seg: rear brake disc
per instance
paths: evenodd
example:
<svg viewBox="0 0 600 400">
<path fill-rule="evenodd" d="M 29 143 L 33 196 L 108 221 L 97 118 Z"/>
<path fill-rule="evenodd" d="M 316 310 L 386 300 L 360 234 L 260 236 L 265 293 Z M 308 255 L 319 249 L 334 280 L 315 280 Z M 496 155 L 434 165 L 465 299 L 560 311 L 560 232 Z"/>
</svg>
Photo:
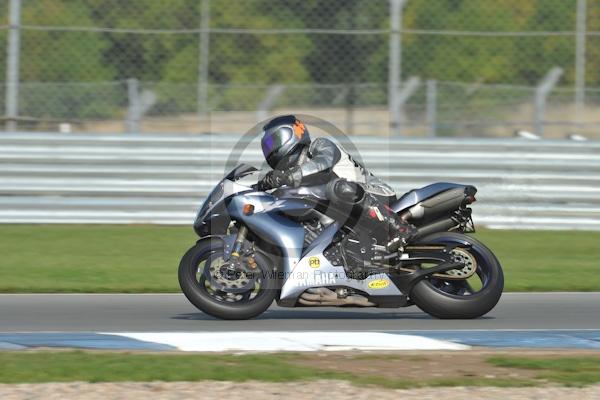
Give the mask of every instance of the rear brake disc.
<svg viewBox="0 0 600 400">
<path fill-rule="evenodd" d="M 451 251 L 452 259 L 455 262 L 463 263 L 465 266 L 459 269 L 454 269 L 441 273 L 437 273 L 430 275 L 433 277 L 446 280 L 464 280 L 469 278 L 477 271 L 477 262 L 474 256 L 464 249 L 456 248 Z M 406 248 L 409 250 L 434 250 L 443 249 L 443 246 L 411 246 Z M 414 269 L 402 267 L 400 270 L 410 272 L 414 271 Z"/>
<path fill-rule="evenodd" d="M 449 280 L 464 280 L 469 278 L 475 273 L 477 268 L 477 264 L 476 260 L 474 256 L 464 249 L 456 248 L 451 251 L 453 261 L 462 263 L 466 266 L 460 269 L 454 269 L 446 271 L 447 272 L 433 274 L 432 276 L 437 278 Z"/>
</svg>

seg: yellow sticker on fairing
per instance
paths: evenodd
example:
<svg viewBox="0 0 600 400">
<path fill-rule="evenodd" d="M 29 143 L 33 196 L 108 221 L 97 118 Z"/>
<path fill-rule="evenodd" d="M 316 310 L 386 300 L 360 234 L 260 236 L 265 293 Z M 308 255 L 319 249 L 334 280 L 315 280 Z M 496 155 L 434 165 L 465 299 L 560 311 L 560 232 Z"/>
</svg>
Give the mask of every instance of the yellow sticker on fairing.
<svg viewBox="0 0 600 400">
<path fill-rule="evenodd" d="M 389 281 L 387 280 L 382 279 L 378 279 L 370 282 L 369 281 L 368 287 L 372 289 L 382 289 L 387 287 L 388 285 L 389 287 Z"/>
<path fill-rule="evenodd" d="M 318 257 L 314 256 L 309 258 L 309 265 L 311 268 L 315 268 L 315 269 L 320 267 L 320 260 Z"/>
</svg>

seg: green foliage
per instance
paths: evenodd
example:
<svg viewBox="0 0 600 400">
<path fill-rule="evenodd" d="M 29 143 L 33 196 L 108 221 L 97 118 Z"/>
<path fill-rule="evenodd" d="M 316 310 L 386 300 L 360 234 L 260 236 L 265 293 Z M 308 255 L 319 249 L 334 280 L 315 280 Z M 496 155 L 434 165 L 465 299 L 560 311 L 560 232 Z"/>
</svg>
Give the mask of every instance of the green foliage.
<svg viewBox="0 0 600 400">
<path fill-rule="evenodd" d="M 567 70 L 567 78 L 573 80 L 569 73 L 574 63 L 574 37 L 539 36 L 533 37 L 508 36 L 500 37 L 487 36 L 433 35 L 407 34 L 405 41 L 406 74 L 451 81 L 481 81 L 487 83 L 507 83 L 535 85 L 551 67 L 558 65 Z M 489 1 L 457 0 L 441 0 L 433 1 L 415 0 L 408 3 L 405 22 L 408 29 L 417 29 L 484 32 L 488 31 L 509 32 L 538 31 L 573 31 L 575 26 L 575 2 L 548 0 L 524 1 L 519 0 Z"/>
<path fill-rule="evenodd" d="M 54 32 L 25 30 L 23 36 L 22 77 L 24 81 L 96 81 L 135 78 L 146 81 L 194 82 L 198 80 L 199 33 L 192 30 L 199 28 L 201 18 L 200 1 L 194 0 L 148 1 L 92 0 L 73 2 L 65 0 L 41 0 L 23 2 L 23 22 L 27 25 L 157 30 L 164 29 L 190 30 L 174 34 L 106 32 Z M 212 32 L 210 42 L 210 81 L 215 84 L 321 83 L 387 82 L 388 33 L 360 35 L 328 35 L 316 33 L 257 34 Z M 574 38 L 570 36 L 503 37 L 407 34 L 402 35 L 404 76 L 417 75 L 427 79 L 533 84 L 552 66 L 559 65 L 565 69 L 564 83 L 573 81 Z M 411 0 L 405 8 L 404 29 L 466 31 L 573 31 L 575 26 L 575 0 L 509 0 L 499 1 L 449 0 Z M 210 4 L 210 27 L 217 29 L 385 29 L 389 27 L 389 6 L 386 0 L 369 1 L 365 0 L 294 0 L 274 3 L 270 0 L 212 0 Z M 592 81 L 599 82 L 596 47 L 589 45 L 589 69 Z M 594 6 L 597 0 L 590 0 L 588 5 L 590 30 L 597 30 L 595 23 L 599 8 Z M 1 9 L 0 18 L 5 20 L 6 10 Z"/>
<path fill-rule="evenodd" d="M 198 52 L 197 34 L 137 34 L 112 32 L 102 35 L 110 42 L 110 46 L 102 55 L 102 62 L 114 65 L 116 70 L 115 79 L 136 78 L 143 81 L 156 81 L 168 79 L 190 82 L 197 80 Z M 129 0 L 125 2 L 118 0 L 89 0 L 88 4 L 95 26 L 123 29 L 157 29 L 193 29 L 199 27 L 199 1 L 189 0 L 172 0 L 167 2 L 140 0 Z"/>
<path fill-rule="evenodd" d="M 209 69 L 209 108 L 216 110 L 255 110 L 270 84 L 299 84 L 279 98 L 279 106 L 294 107 L 304 104 L 384 104 L 387 100 L 390 13 L 389 0 L 291 0 L 276 2 L 272 0 L 210 0 L 210 28 L 217 30 L 210 34 Z M 23 29 L 22 33 L 21 82 L 81 82 L 122 81 L 135 77 L 155 91 L 158 99 L 148 114 L 154 115 L 196 112 L 198 108 L 196 83 L 199 79 L 201 2 L 197 0 L 85 0 L 38 0 L 23 2 L 23 25 L 76 28 L 72 31 Z M 560 84 L 573 84 L 575 41 L 573 36 L 470 36 L 406 33 L 402 34 L 402 78 L 416 75 L 426 80 L 535 85 L 551 67 L 560 66 L 565 71 Z M 574 31 L 576 0 L 428 0 L 410 0 L 405 8 L 403 22 L 404 30 L 529 32 L 534 31 Z M 119 87 L 95 89 L 81 86 L 31 87 L 23 86 L 20 106 L 22 115 L 43 118 L 72 120 L 118 117 L 127 100 L 125 83 Z M 291 33 L 242 33 L 218 31 L 225 29 L 293 29 L 384 30 L 368 34 L 354 35 L 297 32 Z M 600 84 L 600 48 L 597 36 L 587 36 L 587 83 L 591 86 Z M 367 82 L 379 85 L 377 89 L 360 88 L 346 93 L 347 88 L 302 88 L 303 84 L 353 84 Z M 588 30 L 598 30 L 599 13 L 598 0 L 588 0 Z M 480 107 L 467 113 L 480 115 L 485 99 L 460 99 L 460 105 Z M 0 34 L 0 76 L 4 75 L 6 33 L 4 29 Z M 493 104 L 483 113 L 502 120 L 507 113 Z M 442 120 L 459 121 L 463 116 L 440 112 Z M 7 7 L 0 7 L 0 25 L 6 23 Z M 108 29 L 100 32 L 77 31 L 76 27 Z M 136 33 L 110 30 L 143 30 Z"/>
<path fill-rule="evenodd" d="M 67 83 L 21 83 L 20 88 L 20 114 L 25 116 L 46 117 L 50 119 L 62 119 L 74 121 L 78 119 L 91 119 L 100 118 L 117 113 L 126 101 L 125 86 L 118 82 L 84 83 L 79 82 Z"/>
<path fill-rule="evenodd" d="M 123 93 L 116 88 L 64 84 L 64 82 L 102 82 L 114 80 L 116 69 L 114 65 L 101 62 L 103 54 L 110 49 L 110 43 L 105 36 L 94 33 L 24 30 L 21 35 L 20 76 L 21 81 L 25 82 L 20 89 L 20 115 L 54 119 L 61 118 L 91 118 L 114 114 L 123 98 Z M 50 0 L 40 0 L 32 2 L 23 2 L 22 20 L 24 24 L 32 25 L 67 26 L 89 26 L 94 24 L 90 9 L 82 2 L 67 3 Z M 57 85 L 45 85 L 37 82 L 62 82 Z"/>
<path fill-rule="evenodd" d="M 586 80 L 588 84 L 595 86 L 600 86 L 600 36 L 595 36 L 587 36 L 586 55 Z M 588 8 L 587 29 L 590 31 L 600 31 L 600 0 L 588 0 Z"/>
<path fill-rule="evenodd" d="M 104 36 L 96 33 L 34 31 L 26 30 L 21 33 L 21 80 L 27 82 L 38 82 L 103 81 L 114 79 L 114 66 L 100 62 L 103 53 L 109 49 L 110 43 Z M 93 25 L 92 16 L 88 7 L 82 2 L 59 2 L 52 0 L 38 0 L 33 2 L 24 2 L 22 18 L 24 24 L 37 25 L 64 26 L 68 27 Z"/>
</svg>

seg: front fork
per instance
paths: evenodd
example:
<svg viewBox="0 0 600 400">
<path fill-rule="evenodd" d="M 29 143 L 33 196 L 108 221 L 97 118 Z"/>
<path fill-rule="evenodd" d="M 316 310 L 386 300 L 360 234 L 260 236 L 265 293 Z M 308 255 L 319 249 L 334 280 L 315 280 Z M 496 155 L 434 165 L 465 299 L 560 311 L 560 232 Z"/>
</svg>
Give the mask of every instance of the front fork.
<svg viewBox="0 0 600 400">
<path fill-rule="evenodd" d="M 245 225 L 241 225 L 239 229 L 231 251 L 231 257 L 236 259 L 240 257 L 240 252 L 247 235 L 248 231 L 248 229 Z"/>
<path fill-rule="evenodd" d="M 250 272 L 256 269 L 257 266 L 253 256 L 249 254 L 246 258 L 244 263 L 241 256 L 244 242 L 246 239 L 248 233 L 248 229 L 245 225 L 241 225 L 238 231 L 236 238 L 232 247 L 231 256 L 230 255 L 231 266 L 239 267 L 247 272 Z"/>
</svg>

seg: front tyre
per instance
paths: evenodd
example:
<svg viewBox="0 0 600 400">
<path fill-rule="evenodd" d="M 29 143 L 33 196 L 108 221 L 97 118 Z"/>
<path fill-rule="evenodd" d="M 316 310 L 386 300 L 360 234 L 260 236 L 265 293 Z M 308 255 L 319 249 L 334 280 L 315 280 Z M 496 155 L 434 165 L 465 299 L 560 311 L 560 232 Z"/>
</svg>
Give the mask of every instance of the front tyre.
<svg viewBox="0 0 600 400">
<path fill-rule="evenodd" d="M 239 320 L 253 318 L 263 313 L 272 303 L 276 294 L 276 281 L 270 272 L 272 270 L 268 258 L 257 252 L 252 257 L 252 262 L 256 271 L 252 276 L 241 273 L 228 274 L 227 263 L 224 256 L 223 241 L 217 238 L 207 238 L 201 240 L 186 252 L 180 262 L 178 275 L 180 287 L 188 300 L 201 311 L 218 318 L 229 320 Z"/>
<path fill-rule="evenodd" d="M 493 309 L 500 299 L 504 285 L 503 271 L 499 262 L 493 253 L 481 242 L 467 235 L 449 232 L 442 232 L 433 234 L 422 239 L 422 243 L 435 244 L 453 244 L 470 245 L 469 253 L 474 257 L 477 263 L 477 268 L 473 278 L 475 282 L 468 280 L 447 280 L 431 277 L 418 282 L 411 291 L 410 297 L 419 308 L 432 316 L 443 319 L 468 319 L 477 318 L 484 315 Z"/>
</svg>

